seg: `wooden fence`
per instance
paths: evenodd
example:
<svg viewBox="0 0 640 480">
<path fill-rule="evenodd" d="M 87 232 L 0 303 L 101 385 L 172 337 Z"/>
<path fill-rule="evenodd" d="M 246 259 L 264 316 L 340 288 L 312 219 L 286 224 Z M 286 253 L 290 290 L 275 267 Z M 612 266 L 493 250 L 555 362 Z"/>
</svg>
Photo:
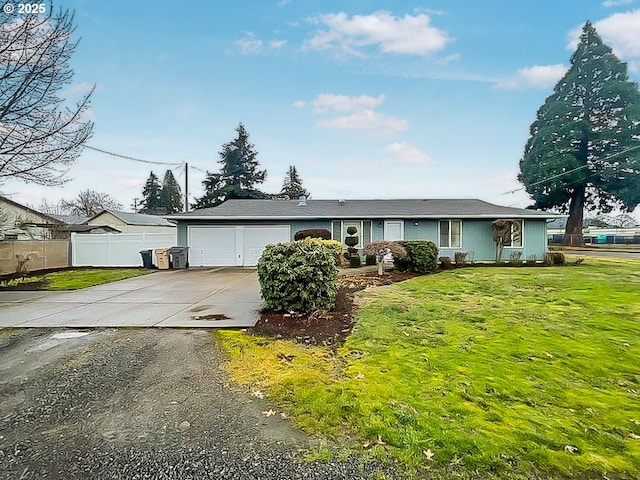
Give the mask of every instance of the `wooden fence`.
<svg viewBox="0 0 640 480">
<path fill-rule="evenodd" d="M 24 273 L 37 270 L 69 267 L 69 240 L 28 240 L 26 241 L 0 241 L 0 274 Z"/>
</svg>

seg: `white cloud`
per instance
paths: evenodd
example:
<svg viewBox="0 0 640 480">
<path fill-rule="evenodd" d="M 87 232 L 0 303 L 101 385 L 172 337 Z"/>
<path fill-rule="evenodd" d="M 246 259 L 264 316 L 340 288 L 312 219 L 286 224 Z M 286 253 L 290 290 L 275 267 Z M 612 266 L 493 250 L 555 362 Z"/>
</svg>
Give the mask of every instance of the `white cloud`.
<svg viewBox="0 0 640 480">
<path fill-rule="evenodd" d="M 640 9 L 636 9 L 631 11 L 623 13 L 616 13 L 594 23 L 594 27 L 605 43 L 611 47 L 616 55 L 626 61 L 640 58 Z M 573 51 L 577 47 L 582 30 L 582 26 L 578 26 L 570 31 L 568 35 L 569 41 L 567 48 Z"/>
<path fill-rule="evenodd" d="M 384 151 L 393 155 L 400 163 L 412 165 L 430 164 L 434 163 L 432 159 L 426 154 L 422 152 L 415 147 L 407 144 L 404 142 L 395 142 L 385 147 Z"/>
<path fill-rule="evenodd" d="M 377 97 L 367 96 L 368 95 L 354 96 L 327 94 L 324 93 L 317 96 L 312 102 L 315 111 L 319 113 L 328 111 L 339 112 L 345 112 L 356 111 L 366 109 L 373 109 L 384 102 L 385 96 L 382 94 Z"/>
<path fill-rule="evenodd" d="M 240 47 L 240 51 L 243 55 L 258 54 L 262 51 L 263 44 L 262 40 L 256 39 L 254 35 L 249 32 L 245 38 L 236 41 L 235 43 Z"/>
<path fill-rule="evenodd" d="M 301 100 L 297 100 L 299 101 L 295 101 L 292 105 L 293 106 L 300 109 L 305 107 L 306 106 L 306 102 Z"/>
<path fill-rule="evenodd" d="M 313 50 L 326 51 L 332 51 L 341 56 L 365 56 L 367 49 L 376 48 L 379 52 L 388 54 L 425 56 L 444 49 L 451 40 L 444 31 L 431 25 L 431 18 L 426 14 L 411 15 L 407 14 L 403 17 L 396 17 L 385 11 L 379 11 L 369 15 L 355 15 L 349 18 L 348 14 L 342 12 L 334 14 L 319 15 L 309 19 L 310 23 L 326 28 L 316 31 L 312 38 L 305 43 L 306 47 Z"/>
<path fill-rule="evenodd" d="M 369 109 L 365 109 L 349 115 L 336 117 L 318 122 L 318 126 L 329 128 L 352 130 L 364 130 L 376 135 L 391 136 L 395 135 L 409 128 L 409 124 L 406 120 L 391 116 L 384 115 Z"/>
<path fill-rule="evenodd" d="M 547 88 L 555 85 L 560 78 L 566 73 L 567 67 L 561 64 L 553 65 L 539 65 L 522 68 L 518 70 L 517 76 L 498 82 L 497 88 L 512 89 L 528 87 L 539 88 Z"/>
<path fill-rule="evenodd" d="M 277 49 L 282 47 L 286 44 L 286 40 L 272 40 L 269 45 L 271 49 Z"/>
<path fill-rule="evenodd" d="M 602 6 L 607 8 L 612 7 L 627 5 L 633 2 L 633 0 L 606 0 L 602 2 Z"/>
<path fill-rule="evenodd" d="M 459 53 L 455 53 L 453 54 L 447 55 L 437 60 L 436 64 L 437 63 L 441 65 L 445 65 L 451 62 L 460 60 L 463 56 Z"/>
</svg>

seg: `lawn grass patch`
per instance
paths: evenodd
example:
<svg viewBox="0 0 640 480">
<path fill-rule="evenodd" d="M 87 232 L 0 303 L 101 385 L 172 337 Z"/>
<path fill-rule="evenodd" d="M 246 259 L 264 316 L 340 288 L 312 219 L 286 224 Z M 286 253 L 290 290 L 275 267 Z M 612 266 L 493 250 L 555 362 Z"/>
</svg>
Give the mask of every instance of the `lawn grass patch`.
<svg viewBox="0 0 640 480">
<path fill-rule="evenodd" d="M 332 438 L 351 438 L 354 444 L 384 442 L 374 448 L 415 468 L 429 468 L 434 475 L 468 478 L 500 477 L 635 478 L 640 469 L 640 261 L 589 258 L 580 266 L 503 268 L 491 267 L 458 269 L 360 293 L 356 327 L 344 345 L 336 351 L 326 347 L 307 347 L 287 341 L 253 337 L 240 332 L 220 332 L 222 340 L 230 353 L 229 372 L 236 381 L 266 390 L 268 398 L 280 405 L 307 432 Z M 432 461 L 424 454 L 431 450 Z"/>
<path fill-rule="evenodd" d="M 58 271 L 39 275 L 30 275 L 0 282 L 0 288 L 14 288 L 18 286 L 28 287 L 31 284 L 36 285 L 36 290 L 50 290 L 54 291 L 65 290 L 75 290 L 103 284 L 134 277 L 154 272 L 152 270 L 140 268 L 83 268 Z"/>
<path fill-rule="evenodd" d="M 84 269 L 55 272 L 44 275 L 44 278 L 47 290 L 75 290 L 103 284 L 152 273 L 152 270 L 141 268 L 98 269 Z"/>
</svg>

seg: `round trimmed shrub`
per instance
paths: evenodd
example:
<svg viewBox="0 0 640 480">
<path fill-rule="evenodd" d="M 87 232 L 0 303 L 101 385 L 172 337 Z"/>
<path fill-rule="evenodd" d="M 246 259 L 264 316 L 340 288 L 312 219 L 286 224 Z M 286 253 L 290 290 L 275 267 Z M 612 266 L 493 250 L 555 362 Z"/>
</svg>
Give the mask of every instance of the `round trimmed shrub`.
<svg viewBox="0 0 640 480">
<path fill-rule="evenodd" d="M 406 252 L 406 256 L 402 258 L 394 256 L 394 265 L 398 270 L 405 271 L 410 271 L 418 273 L 427 273 L 437 270 L 438 252 L 438 247 L 434 242 L 426 240 L 412 240 L 410 241 L 401 241 L 397 242 L 405 248 Z"/>
<path fill-rule="evenodd" d="M 326 229 L 304 229 L 297 231 L 294 235 L 294 240 L 302 240 L 309 237 L 312 238 L 318 238 L 326 240 L 331 240 L 331 232 Z"/>
<path fill-rule="evenodd" d="M 335 257 L 330 247 L 311 241 L 296 241 L 267 245 L 257 265 L 258 275 L 265 308 L 277 311 L 311 312 L 321 309 L 328 309 L 333 306 L 338 289 L 337 278 L 338 271 L 335 262 Z"/>
</svg>

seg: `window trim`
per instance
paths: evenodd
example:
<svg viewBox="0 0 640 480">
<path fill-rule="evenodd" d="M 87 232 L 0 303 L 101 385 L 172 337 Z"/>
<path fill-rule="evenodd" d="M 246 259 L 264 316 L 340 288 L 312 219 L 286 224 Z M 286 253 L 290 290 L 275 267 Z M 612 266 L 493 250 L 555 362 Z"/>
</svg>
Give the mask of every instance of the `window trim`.
<svg viewBox="0 0 640 480">
<path fill-rule="evenodd" d="M 371 220 L 333 220 L 332 223 L 332 239 L 339 241 L 346 249 L 346 244 L 344 243 L 344 239 L 347 235 L 346 233 L 345 222 L 349 224 L 359 224 L 357 234 L 359 238 L 359 243 L 353 248 L 360 249 L 364 248 L 364 223 L 369 221 L 370 225 L 370 237 L 372 234 L 372 229 L 373 225 Z M 334 239 L 333 222 L 339 222 L 340 228 L 340 233 L 342 238 Z"/>
<path fill-rule="evenodd" d="M 439 219 L 438 222 L 438 249 L 452 249 L 463 248 L 463 223 L 462 219 Z M 459 222 L 460 226 L 460 244 L 457 246 L 452 246 L 451 237 L 451 230 L 452 232 L 451 226 L 452 222 Z M 449 226 L 448 241 L 448 245 L 446 246 L 441 245 L 441 222 L 448 222 Z"/>
<path fill-rule="evenodd" d="M 514 222 L 520 222 L 520 246 L 513 246 L 513 237 L 514 233 L 513 228 L 513 224 L 512 227 L 511 232 L 510 245 L 504 245 L 503 248 L 508 249 L 521 249 L 525 247 L 524 237 L 525 221 L 524 219 L 513 219 Z"/>
</svg>

